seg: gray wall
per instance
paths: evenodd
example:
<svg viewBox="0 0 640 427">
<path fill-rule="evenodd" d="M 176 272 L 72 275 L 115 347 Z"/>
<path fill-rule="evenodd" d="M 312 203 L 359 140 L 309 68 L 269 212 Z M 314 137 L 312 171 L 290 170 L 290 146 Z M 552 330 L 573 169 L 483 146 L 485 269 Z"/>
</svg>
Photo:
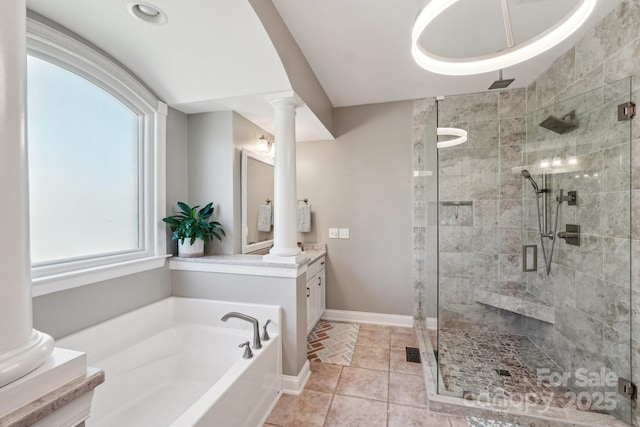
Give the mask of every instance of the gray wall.
<svg viewBox="0 0 640 427">
<path fill-rule="evenodd" d="M 117 316 L 171 296 L 171 287 L 169 271 L 167 265 L 165 267 L 114 279 L 33 298 L 33 306 L 34 328 L 51 335 L 54 339 L 59 338 Z"/>
<path fill-rule="evenodd" d="M 191 206 L 196 205 L 203 206 L 210 202 L 214 203 L 214 219 L 220 222 L 227 235 L 221 242 L 215 239 L 205 246 L 205 254 L 234 254 L 234 240 L 236 236 L 234 211 L 233 171 L 234 167 L 232 111 L 194 114 L 188 116 L 188 201 Z"/>
<path fill-rule="evenodd" d="M 213 200 L 215 209 L 214 218 L 221 223 L 226 235 L 221 242 L 214 239 L 211 244 L 205 245 L 205 255 L 241 253 L 241 152 L 244 147 L 258 152 L 259 138 L 262 134 L 267 138 L 273 138 L 270 134 L 235 112 L 226 111 L 188 115 L 188 199 L 190 204 L 205 205 Z"/>
<path fill-rule="evenodd" d="M 178 201 L 187 201 L 188 175 L 188 151 L 187 147 L 188 133 L 188 124 L 187 115 L 177 110 L 170 108 L 167 121 L 166 170 L 167 170 L 166 191 L 166 214 L 170 215 L 175 212 Z M 171 231 L 167 226 L 167 252 L 177 255 L 177 242 L 171 240 Z"/>
<path fill-rule="evenodd" d="M 354 107 L 336 108 L 334 117 L 335 140 L 298 143 L 297 150 L 298 199 L 307 197 L 312 207 L 312 232 L 299 235 L 305 242 L 327 242 L 327 308 L 357 311 L 409 315 L 413 313 L 411 265 L 412 261 L 411 193 L 412 177 L 411 148 L 407 143 L 411 138 L 412 103 L 407 101 Z M 350 239 L 328 239 L 329 227 L 350 228 Z"/>
<path fill-rule="evenodd" d="M 127 312 L 165 298 L 171 295 L 170 277 L 168 267 L 161 268 L 80 287 L 33 298 L 34 328 L 49 334 L 55 338 L 61 337 Z M 167 195 L 166 200 L 168 212 L 170 207 L 175 205 L 177 201 L 186 199 L 187 186 L 186 175 L 187 153 L 186 145 L 187 139 L 187 116 L 183 113 L 170 108 L 167 119 Z"/>
</svg>

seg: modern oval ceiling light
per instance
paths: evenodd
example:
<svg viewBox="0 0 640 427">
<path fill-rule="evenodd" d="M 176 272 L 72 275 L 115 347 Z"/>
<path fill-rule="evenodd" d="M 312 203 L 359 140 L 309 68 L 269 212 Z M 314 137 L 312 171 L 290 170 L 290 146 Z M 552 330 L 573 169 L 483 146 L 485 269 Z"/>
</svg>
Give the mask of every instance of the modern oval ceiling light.
<svg viewBox="0 0 640 427">
<path fill-rule="evenodd" d="M 161 25 L 167 23 L 168 21 L 167 15 L 160 9 L 156 6 L 149 3 L 136 2 L 132 3 L 129 3 L 127 7 L 130 13 L 136 18 L 143 21 L 148 23 Z"/>
<path fill-rule="evenodd" d="M 429 71 L 440 74 L 449 75 L 474 75 L 507 68 L 532 58 L 550 49 L 560 43 L 580 28 L 586 21 L 594 10 L 598 0 L 581 0 L 570 13 L 553 26 L 537 36 L 514 46 L 507 0 L 501 0 L 507 43 L 506 49 L 494 53 L 468 58 L 449 58 L 436 55 L 427 51 L 419 45 L 419 39 L 426 28 L 441 14 L 460 0 L 431 0 L 421 11 L 415 21 L 412 32 L 412 55 L 417 64 Z"/>
<path fill-rule="evenodd" d="M 456 138 L 444 141 L 437 142 L 436 147 L 439 148 L 446 148 L 455 146 L 463 143 L 467 141 L 467 131 L 457 128 L 451 128 L 437 127 L 437 136 L 452 136 Z"/>
</svg>

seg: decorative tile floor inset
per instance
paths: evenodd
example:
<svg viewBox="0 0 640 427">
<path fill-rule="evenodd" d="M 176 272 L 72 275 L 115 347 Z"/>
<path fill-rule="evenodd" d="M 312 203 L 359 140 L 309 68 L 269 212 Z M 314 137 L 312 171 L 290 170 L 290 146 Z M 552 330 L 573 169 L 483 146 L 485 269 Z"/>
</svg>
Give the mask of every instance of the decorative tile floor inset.
<svg viewBox="0 0 640 427">
<path fill-rule="evenodd" d="M 320 320 L 316 325 L 308 336 L 307 341 L 307 360 L 340 365 L 350 366 L 359 332 L 359 324 L 331 322 Z"/>
<path fill-rule="evenodd" d="M 565 387 L 554 387 L 546 380 L 541 380 L 537 375 L 538 369 L 545 368 L 550 372 L 562 372 L 559 366 L 547 355 L 526 337 L 514 335 L 443 328 L 440 332 L 438 354 L 438 362 L 446 391 L 459 393 L 466 398 L 475 400 L 488 395 L 499 400 L 526 398 L 528 402 L 539 405 L 566 408 L 572 407 L 572 403 Z M 509 375 L 501 375 L 502 371 L 507 371 Z"/>
</svg>

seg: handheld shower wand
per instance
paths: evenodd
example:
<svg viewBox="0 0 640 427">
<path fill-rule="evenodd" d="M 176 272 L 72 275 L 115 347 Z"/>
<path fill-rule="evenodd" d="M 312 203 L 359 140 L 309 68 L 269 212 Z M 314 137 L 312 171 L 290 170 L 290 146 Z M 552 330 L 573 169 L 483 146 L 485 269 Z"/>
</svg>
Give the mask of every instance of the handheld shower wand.
<svg viewBox="0 0 640 427">
<path fill-rule="evenodd" d="M 524 169 L 521 172 L 522 176 L 530 181 L 537 195 L 538 194 L 544 192 L 544 190 L 541 191 L 538 186 L 534 179 L 532 178 L 530 173 L 528 170 Z"/>
</svg>

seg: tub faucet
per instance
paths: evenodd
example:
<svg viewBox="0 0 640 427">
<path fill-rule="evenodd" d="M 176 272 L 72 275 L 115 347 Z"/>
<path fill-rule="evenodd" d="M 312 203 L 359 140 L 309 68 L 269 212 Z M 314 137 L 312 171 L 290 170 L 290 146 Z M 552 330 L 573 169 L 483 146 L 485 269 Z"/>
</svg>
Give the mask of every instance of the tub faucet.
<svg viewBox="0 0 640 427">
<path fill-rule="evenodd" d="M 250 322 L 253 326 L 253 343 L 252 345 L 253 349 L 260 349 L 262 346 L 260 340 L 259 328 L 258 321 L 256 318 L 240 313 L 236 312 L 229 312 L 220 319 L 225 322 L 230 318 L 236 318 Z"/>
</svg>

